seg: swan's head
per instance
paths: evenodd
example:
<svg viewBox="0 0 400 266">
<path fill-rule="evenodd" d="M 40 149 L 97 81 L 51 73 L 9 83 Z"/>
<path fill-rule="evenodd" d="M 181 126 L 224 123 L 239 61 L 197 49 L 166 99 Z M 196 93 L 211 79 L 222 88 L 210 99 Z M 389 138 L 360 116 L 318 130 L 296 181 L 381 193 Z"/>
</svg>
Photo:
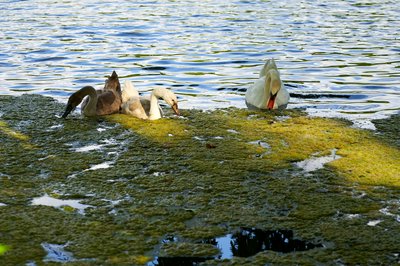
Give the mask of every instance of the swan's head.
<svg viewBox="0 0 400 266">
<path fill-rule="evenodd" d="M 272 69 L 268 71 L 267 76 L 266 83 L 267 81 L 266 87 L 270 89 L 266 91 L 268 92 L 269 90 L 269 98 L 267 102 L 267 109 L 271 109 L 270 110 L 274 108 L 275 101 L 278 93 L 281 88 L 282 83 L 278 71 L 274 69 Z"/>
<path fill-rule="evenodd" d="M 70 112 L 71 113 L 76 107 L 76 104 L 74 107 L 72 104 L 68 103 L 64 112 L 62 116 L 62 118 L 66 118 Z"/>
<path fill-rule="evenodd" d="M 86 95 L 81 92 L 83 91 L 79 90 L 71 95 L 68 100 L 66 108 L 62 116 L 62 118 L 66 118 L 68 115 L 70 113 L 81 103 L 83 99 Z"/>
<path fill-rule="evenodd" d="M 121 87 L 117 73 L 114 71 L 113 71 L 111 76 L 109 76 L 105 82 L 104 89 L 105 90 L 110 90 L 118 92 L 120 95 L 121 93 Z"/>
<path fill-rule="evenodd" d="M 168 90 L 166 90 L 164 98 L 163 98 L 166 103 L 171 106 L 171 107 L 176 115 L 180 115 L 178 107 L 178 101 L 176 96 L 172 91 Z"/>
<path fill-rule="evenodd" d="M 160 87 L 155 89 L 154 88 L 153 92 L 156 97 L 161 97 L 167 104 L 171 106 L 173 110 L 176 115 L 180 115 L 178 107 L 178 101 L 176 96 L 171 90 L 164 88 Z"/>
</svg>

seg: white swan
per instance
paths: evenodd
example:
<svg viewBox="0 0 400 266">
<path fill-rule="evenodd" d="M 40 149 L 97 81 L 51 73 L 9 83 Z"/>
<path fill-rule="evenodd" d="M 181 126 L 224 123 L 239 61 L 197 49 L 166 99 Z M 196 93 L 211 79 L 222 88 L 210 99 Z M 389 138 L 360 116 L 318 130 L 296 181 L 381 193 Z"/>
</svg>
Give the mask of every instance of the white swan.
<svg viewBox="0 0 400 266">
<path fill-rule="evenodd" d="M 136 89 L 135 89 L 130 81 L 125 81 L 124 85 L 124 89 L 122 92 L 123 102 L 121 108 L 122 113 L 131 115 L 142 119 L 155 120 L 159 119 L 163 116 L 162 111 L 158 103 L 158 98 L 162 98 L 167 104 L 171 106 L 175 114 L 179 115 L 177 96 L 171 91 L 167 89 L 163 88 L 157 88 L 152 91 L 150 97 L 140 96 Z"/>
<path fill-rule="evenodd" d="M 290 97 L 288 92 L 285 88 L 283 83 L 280 78 L 279 72 L 276 65 L 274 60 L 270 59 L 264 65 L 260 72 L 259 78 L 246 92 L 246 104 L 249 109 L 269 109 L 282 109 L 286 108 Z"/>
<path fill-rule="evenodd" d="M 119 81 L 118 76 L 114 70 L 112 74 L 106 81 L 103 90 L 96 90 L 91 86 L 86 86 L 72 94 L 69 98 L 65 111 L 61 117 L 66 118 L 71 111 L 72 111 L 83 101 L 81 109 L 82 114 L 86 116 L 96 116 L 107 115 L 119 112 L 121 106 L 122 100 L 121 93 L 121 89 Z M 87 95 L 88 96 L 84 102 L 84 99 Z"/>
</svg>

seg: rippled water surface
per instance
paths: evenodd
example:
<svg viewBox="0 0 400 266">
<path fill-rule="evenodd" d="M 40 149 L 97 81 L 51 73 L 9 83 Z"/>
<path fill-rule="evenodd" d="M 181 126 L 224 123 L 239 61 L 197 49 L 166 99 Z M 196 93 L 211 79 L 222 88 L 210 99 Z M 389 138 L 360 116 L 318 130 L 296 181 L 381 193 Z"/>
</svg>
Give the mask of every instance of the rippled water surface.
<svg viewBox="0 0 400 266">
<path fill-rule="evenodd" d="M 359 125 L 369 127 L 368 120 L 381 117 L 398 112 L 400 100 L 400 3 L 396 1 L 381 0 L 373 1 L 310 1 L 241 1 L 235 0 L 175 1 L 171 0 L 145 1 L 95 1 L 91 0 L 71 1 L 1 1 L 0 20 L 0 94 L 34 93 L 48 95 L 65 101 L 70 93 L 85 85 L 102 86 L 105 76 L 116 70 L 122 80 L 131 79 L 139 90 L 148 91 L 155 85 L 162 85 L 172 89 L 179 95 L 181 108 L 200 108 L 207 109 L 231 106 L 244 107 L 244 95 L 247 88 L 253 83 L 266 59 L 275 58 L 286 86 L 292 95 L 289 108 L 304 107 L 311 113 L 326 116 L 343 116 L 351 119 Z"/>
</svg>

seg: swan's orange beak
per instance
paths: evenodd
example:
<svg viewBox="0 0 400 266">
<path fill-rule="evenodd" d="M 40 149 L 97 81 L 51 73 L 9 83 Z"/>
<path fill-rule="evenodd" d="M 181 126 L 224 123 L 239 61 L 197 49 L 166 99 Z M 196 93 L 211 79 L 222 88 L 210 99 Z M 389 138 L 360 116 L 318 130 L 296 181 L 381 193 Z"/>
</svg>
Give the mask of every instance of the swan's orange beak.
<svg viewBox="0 0 400 266">
<path fill-rule="evenodd" d="M 172 106 L 172 108 L 175 114 L 179 116 L 180 115 L 178 107 L 178 104 L 176 103 L 175 102 Z"/>
<path fill-rule="evenodd" d="M 277 94 L 277 93 L 275 94 L 271 94 L 270 98 L 269 99 L 267 104 L 267 108 L 268 110 L 272 110 L 274 106 L 275 101 Z"/>
</svg>

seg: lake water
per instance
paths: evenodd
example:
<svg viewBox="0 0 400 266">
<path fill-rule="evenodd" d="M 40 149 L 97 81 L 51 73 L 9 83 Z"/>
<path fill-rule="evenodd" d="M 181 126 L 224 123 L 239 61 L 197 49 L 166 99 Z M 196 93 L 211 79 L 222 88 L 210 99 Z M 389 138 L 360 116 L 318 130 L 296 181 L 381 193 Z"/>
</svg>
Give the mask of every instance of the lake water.
<svg viewBox="0 0 400 266">
<path fill-rule="evenodd" d="M 369 120 L 400 112 L 400 3 L 395 0 L 368 1 L 364 0 L 334 1 L 311 0 L 297 1 L 243 1 L 233 0 L 175 1 L 171 0 L 145 1 L 96 1 L 92 0 L 68 1 L 1 1 L 0 13 L 0 95 L 28 93 L 47 95 L 65 102 L 72 92 L 86 85 L 101 87 L 107 75 L 116 70 L 122 82 L 128 77 L 140 91 L 148 91 L 155 85 L 162 85 L 172 89 L 179 96 L 181 108 L 194 108 L 209 109 L 232 106 L 245 108 L 244 99 L 245 91 L 255 80 L 266 59 L 275 57 L 282 77 L 292 96 L 288 108 L 305 107 L 310 114 L 333 117 L 347 117 L 362 127 L 372 127 Z"/>
</svg>

